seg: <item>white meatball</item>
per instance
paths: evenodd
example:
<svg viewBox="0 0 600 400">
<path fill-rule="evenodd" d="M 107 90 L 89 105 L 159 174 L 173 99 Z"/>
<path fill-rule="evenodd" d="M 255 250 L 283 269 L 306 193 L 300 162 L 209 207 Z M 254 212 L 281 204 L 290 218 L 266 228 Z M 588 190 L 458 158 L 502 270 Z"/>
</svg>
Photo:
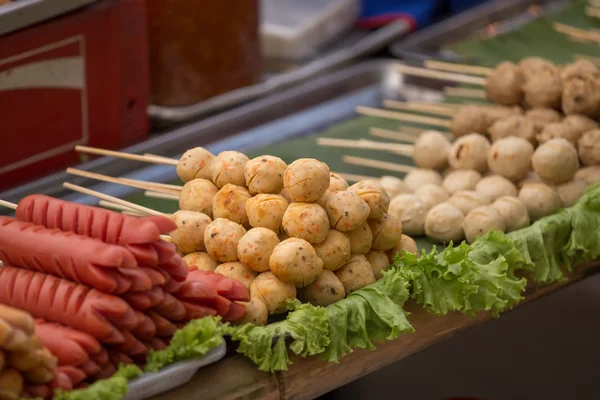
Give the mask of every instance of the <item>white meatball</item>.
<svg viewBox="0 0 600 400">
<path fill-rule="evenodd" d="M 481 173 L 485 173 L 488 168 L 487 161 L 487 157 L 490 147 L 490 143 L 488 139 L 482 135 L 474 133 L 459 137 L 453 144 L 451 150 L 449 153 L 449 165 L 455 169 L 473 169 L 478 171 Z"/>
<path fill-rule="evenodd" d="M 482 178 L 477 184 L 474 190 L 491 200 L 489 201 L 494 201 L 499 198 L 505 196 L 518 196 L 518 190 L 514 183 L 507 179 L 499 175 L 492 175 Z"/>
<path fill-rule="evenodd" d="M 255 227 L 264 227 L 269 229 L 280 234 L 283 216 L 289 205 L 283 196 L 270 194 L 259 194 L 247 200 L 246 205 L 246 212 L 250 226 Z"/>
<path fill-rule="evenodd" d="M 427 236 L 437 241 L 445 243 L 450 241 L 459 242 L 464 236 L 462 226 L 465 216 L 457 207 L 449 203 L 440 203 L 428 212 L 425 223 L 425 232 Z"/>
<path fill-rule="evenodd" d="M 304 202 L 309 203 L 317 201 L 325 192 L 329 188 L 330 182 L 330 172 L 328 166 L 324 163 L 315 159 L 298 159 L 288 166 L 284 174 L 284 187 L 287 191 L 292 202 Z"/>
<path fill-rule="evenodd" d="M 386 191 L 390 199 L 400 194 L 411 193 L 412 191 L 401 179 L 393 176 L 382 176 L 379 181 Z"/>
<path fill-rule="evenodd" d="M 449 199 L 449 193 L 442 187 L 435 185 L 431 184 L 427 184 L 422 186 L 414 193 L 416 197 L 423 201 L 428 208 L 431 208 L 436 205 L 445 201 Z"/>
<path fill-rule="evenodd" d="M 218 218 L 209 224 L 204 231 L 204 244 L 209 255 L 216 260 L 222 262 L 230 262 L 238 260 L 237 250 L 239 242 L 246 232 L 243 226 L 232 221 L 222 218 Z"/>
<path fill-rule="evenodd" d="M 258 227 L 249 230 L 239 241 L 237 251 L 239 260 L 246 266 L 257 272 L 264 272 L 269 270 L 269 259 L 276 245 L 279 244 L 279 239 L 276 233 L 271 230 L 266 228 Z"/>
<path fill-rule="evenodd" d="M 385 214 L 388 210 L 390 199 L 385 189 L 381 184 L 381 183 L 375 180 L 362 180 L 349 187 L 348 191 L 356 193 L 358 196 L 366 202 L 370 209 L 369 218 L 379 218 Z"/>
<path fill-rule="evenodd" d="M 441 133 L 437 131 L 425 131 L 420 134 L 414 145 L 412 156 L 415 163 L 419 168 L 427 169 L 440 170 L 440 171 L 447 167 L 448 163 L 448 153 L 451 149 L 451 145 L 448 139 Z"/>
<path fill-rule="evenodd" d="M 536 184 L 525 184 L 521 189 L 519 193 L 519 198 L 526 206 L 530 217 L 533 222 L 543 217 L 554 213 L 561 208 L 561 199 L 557 192 L 551 187 L 542 183 Z"/>
<path fill-rule="evenodd" d="M 225 218 L 247 227 L 249 226 L 249 222 L 246 210 L 246 202 L 252 197 L 249 191 L 244 187 L 231 184 L 225 184 L 216 194 L 213 198 L 212 205 L 214 218 Z"/>
<path fill-rule="evenodd" d="M 503 176 L 511 181 L 516 182 L 526 178 L 528 173 L 531 169 L 531 159 L 534 152 L 533 145 L 528 141 L 522 138 L 514 137 L 506 137 L 494 142 L 488 154 L 488 163 L 489 167 L 495 174 Z"/>
<path fill-rule="evenodd" d="M 214 197 L 218 191 L 218 188 L 210 181 L 206 179 L 194 179 L 185 183 L 185 184 L 180 194 L 179 203 L 179 208 L 182 210 L 196 211 L 207 215 L 212 218 L 213 214 L 212 202 Z"/>
<path fill-rule="evenodd" d="M 237 151 L 222 151 L 216 158 L 212 167 L 212 179 L 216 186 L 220 188 L 229 183 L 238 186 L 245 186 L 246 182 L 245 180 L 244 171 L 246 164 L 249 160 L 247 156 Z"/>
<path fill-rule="evenodd" d="M 460 209 L 463 214 L 466 215 L 472 210 L 477 207 L 490 204 L 490 199 L 483 195 L 475 191 L 461 191 L 452 195 L 448 201 L 451 204 Z"/>
<path fill-rule="evenodd" d="M 188 150 L 183 154 L 177 165 L 177 173 L 181 180 L 185 182 L 195 179 L 205 179 L 209 180 L 212 179 L 212 166 L 215 159 L 214 155 L 207 150 L 201 147 L 197 147 Z"/>
<path fill-rule="evenodd" d="M 246 185 L 251 193 L 254 195 L 262 193 L 275 194 L 280 193 L 283 188 L 283 176 L 287 166 L 283 160 L 275 156 L 264 155 L 248 161 L 245 166 L 244 173 Z"/>
<path fill-rule="evenodd" d="M 587 188 L 587 184 L 583 181 L 575 179 L 574 180 L 555 186 L 555 190 L 556 190 L 561 200 L 562 207 L 570 207 L 574 205 L 577 201 L 585 192 Z"/>
<path fill-rule="evenodd" d="M 572 179 L 579 166 L 579 161 L 577 151 L 573 145 L 565 139 L 551 139 L 537 148 L 534 153 L 532 159 L 532 165 L 535 172 L 545 181 L 557 184 L 567 182 Z"/>
<path fill-rule="evenodd" d="M 463 224 L 463 228 L 467 241 L 471 244 L 476 239 L 492 229 L 503 232 L 506 230 L 506 222 L 498 211 L 491 206 L 480 206 L 470 211 L 465 217 Z"/>
<path fill-rule="evenodd" d="M 540 177 L 535 173 L 535 172 L 531 171 L 527 174 L 526 178 L 518 182 L 517 181 L 517 186 L 520 190 L 523 186 L 524 185 L 528 183 L 544 183 Z"/>
<path fill-rule="evenodd" d="M 325 239 L 329 230 L 330 222 L 328 215 L 322 207 L 317 204 L 305 203 L 291 203 L 288 207 L 284 214 L 282 221 L 282 227 L 289 236 L 303 239 L 311 243 L 320 243 Z"/>
<path fill-rule="evenodd" d="M 439 186 L 442 182 L 442 177 L 440 173 L 434 170 L 426 169 L 414 169 L 407 174 L 404 178 L 404 182 L 413 192 L 417 190 L 420 186 L 427 184 L 434 184 Z"/>
<path fill-rule="evenodd" d="M 426 216 L 429 209 L 426 203 L 419 199 L 416 195 L 406 194 L 397 196 L 390 202 L 389 213 L 397 215 L 401 220 L 404 233 L 405 233 L 411 236 L 418 236 L 423 235 Z"/>
<path fill-rule="evenodd" d="M 517 230 L 530 225 L 530 217 L 526 206 L 519 198 L 511 196 L 505 196 L 498 199 L 492 203 L 492 207 L 502 216 L 506 224 L 506 231 L 509 232 Z"/>
<path fill-rule="evenodd" d="M 474 190 L 478 182 L 482 179 L 482 175 L 478 171 L 470 169 L 466 169 L 462 170 L 455 170 L 449 173 L 444 179 L 442 186 L 447 192 L 451 194 L 464 190 Z"/>
<path fill-rule="evenodd" d="M 366 222 L 353 231 L 346 232 L 350 241 L 351 250 L 351 254 L 367 254 L 370 250 L 372 245 L 373 239 L 373 234 L 367 222 Z"/>
<path fill-rule="evenodd" d="M 600 181 L 600 166 L 594 165 L 596 166 L 583 167 L 577 171 L 574 178 L 578 180 L 584 181 L 587 185 L 591 185 L 599 181 Z"/>
</svg>

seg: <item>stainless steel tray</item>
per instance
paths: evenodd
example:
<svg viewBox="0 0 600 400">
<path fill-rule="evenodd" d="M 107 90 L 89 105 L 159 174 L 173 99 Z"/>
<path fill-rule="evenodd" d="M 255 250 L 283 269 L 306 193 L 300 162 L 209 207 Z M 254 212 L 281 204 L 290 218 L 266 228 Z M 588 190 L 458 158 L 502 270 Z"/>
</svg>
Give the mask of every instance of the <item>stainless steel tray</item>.
<svg viewBox="0 0 600 400">
<path fill-rule="evenodd" d="M 560 10 L 565 4 L 567 0 L 493 0 L 456 15 L 433 25 L 402 40 L 397 40 L 389 46 L 390 53 L 397 58 L 416 61 L 421 61 L 434 58 L 452 61 L 460 61 L 460 57 L 452 52 L 442 50 L 441 47 L 446 44 L 478 35 L 484 37 L 500 34 L 514 29 L 538 17 Z"/>
<path fill-rule="evenodd" d="M 355 32 L 352 43 L 344 40 L 344 46 L 330 47 L 326 53 L 302 66 L 287 66 L 291 71 L 275 73 L 267 73 L 263 82 L 223 94 L 194 105 L 182 107 L 165 107 L 154 105 L 149 106 L 148 110 L 153 126 L 159 129 L 199 119 L 201 117 L 261 98 L 307 81 L 322 74 L 344 66 L 353 61 L 366 56 L 386 47 L 391 41 L 410 32 L 410 27 L 405 21 L 397 21 L 366 36 Z"/>
<path fill-rule="evenodd" d="M 138 145 L 123 149 L 127 152 L 141 154 L 145 152 L 177 157 L 192 146 L 204 146 L 215 154 L 224 150 L 252 151 L 273 143 L 317 132 L 333 124 L 355 116 L 355 107 L 359 105 L 380 106 L 382 98 L 393 99 L 405 98 L 415 101 L 440 101 L 443 97 L 442 89 L 448 82 L 404 76 L 396 71 L 397 61 L 389 59 L 364 62 L 355 66 L 327 75 L 222 114 L 171 131 Z M 137 190 L 113 184 L 99 184 L 95 181 L 59 173 L 0 194 L 0 198 L 16 202 L 25 195 L 33 193 L 44 193 L 74 201 L 89 204 L 97 204 L 96 199 L 66 191 L 61 187 L 64 180 L 92 188 L 118 197 L 127 197 Z M 104 157 L 82 165 L 78 168 L 117 176 L 159 182 L 169 182 L 177 178 L 175 168 L 171 166 L 151 165 Z"/>
<path fill-rule="evenodd" d="M 2 6 L 0 6 L 0 35 L 6 34 L 13 31 L 24 28 L 90 4 L 98 0 L 18 0 Z"/>
</svg>

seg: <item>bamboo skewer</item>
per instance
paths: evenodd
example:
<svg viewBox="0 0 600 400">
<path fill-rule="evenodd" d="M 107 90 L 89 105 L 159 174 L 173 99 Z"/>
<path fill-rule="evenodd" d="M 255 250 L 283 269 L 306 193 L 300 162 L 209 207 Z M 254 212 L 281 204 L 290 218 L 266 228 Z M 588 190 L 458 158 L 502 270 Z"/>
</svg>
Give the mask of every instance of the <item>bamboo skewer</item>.
<svg viewBox="0 0 600 400">
<path fill-rule="evenodd" d="M 418 137 L 412 134 L 400 131 L 394 131 L 380 128 L 372 127 L 369 131 L 372 136 L 388 139 L 407 142 L 411 143 L 415 143 L 417 141 Z"/>
<path fill-rule="evenodd" d="M 559 23 L 554 23 L 553 28 L 557 31 L 565 34 L 577 39 L 586 40 L 598 43 L 600 43 L 600 34 L 595 32 L 591 32 L 568 25 Z"/>
<path fill-rule="evenodd" d="M 324 146 L 348 148 L 353 148 L 373 150 L 380 150 L 405 155 L 412 155 L 413 146 L 404 144 L 388 143 L 372 141 L 364 139 L 355 140 L 328 138 L 317 138 L 317 144 Z"/>
<path fill-rule="evenodd" d="M 17 210 L 17 206 L 19 205 L 3 200 L 0 200 L 0 206 L 2 206 L 13 210 Z"/>
<path fill-rule="evenodd" d="M 156 157 L 142 155 L 132 154 L 121 152 L 116 151 L 108 150 L 85 146 L 76 146 L 75 150 L 82 153 L 113 157 L 125 159 L 150 163 L 169 165 L 177 166 L 178 161 L 173 159 L 169 159 L 161 156 Z"/>
<path fill-rule="evenodd" d="M 144 194 L 146 197 L 153 198 L 171 200 L 179 201 L 179 196 L 176 195 L 159 192 L 153 191 L 145 191 Z"/>
<path fill-rule="evenodd" d="M 418 103 L 407 102 L 403 102 L 391 100 L 384 100 L 383 103 L 385 107 L 395 109 L 421 112 L 439 115 L 442 116 L 452 117 L 456 112 L 454 109 L 451 109 L 440 106 Z"/>
<path fill-rule="evenodd" d="M 426 125 L 448 128 L 451 126 L 451 121 L 444 119 L 428 117 L 406 113 L 402 113 L 362 106 L 356 108 L 357 113 L 364 115 L 374 116 L 389 119 L 397 120 L 401 121 L 418 123 Z"/>
<path fill-rule="evenodd" d="M 587 16 L 593 17 L 600 18 L 600 8 L 596 7 L 586 7 L 585 12 Z"/>
<path fill-rule="evenodd" d="M 475 75 L 488 76 L 493 70 L 493 68 L 471 65 L 462 64 L 445 62 L 433 60 L 426 60 L 424 63 L 425 68 L 436 70 L 468 74 Z"/>
<path fill-rule="evenodd" d="M 128 215 L 141 216 L 146 216 L 150 214 L 139 212 L 141 211 L 137 211 L 130 207 L 108 201 L 102 200 L 100 200 L 98 205 L 105 208 L 122 212 L 123 213 L 128 213 Z"/>
<path fill-rule="evenodd" d="M 132 180 L 121 178 L 116 178 L 104 175 L 76 169 L 72 168 L 68 168 L 66 171 L 67 173 L 88 178 L 102 181 L 112 183 L 139 188 L 140 189 L 151 190 L 171 194 L 178 195 L 180 192 L 170 189 L 166 189 L 150 184 L 139 181 Z"/>
<path fill-rule="evenodd" d="M 410 75 L 443 80 L 475 85 L 481 86 L 485 86 L 486 79 L 481 77 L 460 74 L 441 71 L 425 69 L 425 68 L 416 67 L 400 64 L 395 67 L 397 71 L 406 75 Z"/>
<path fill-rule="evenodd" d="M 362 175 L 347 173 L 343 173 L 337 172 L 338 176 L 339 175 L 346 180 L 350 182 L 358 182 L 364 180 L 377 180 L 380 179 L 375 177 Z"/>
<path fill-rule="evenodd" d="M 467 88 L 457 87 L 445 87 L 444 92 L 446 96 L 465 97 L 481 99 L 486 99 L 487 96 L 484 90 L 478 89 Z"/>
<path fill-rule="evenodd" d="M 368 167 L 390 171 L 407 173 L 415 169 L 415 167 L 389 162 L 387 162 L 359 157 L 349 156 L 344 156 L 343 161 L 348 164 Z"/>
<path fill-rule="evenodd" d="M 144 156 L 147 156 L 159 159 L 162 159 L 166 161 L 166 162 L 170 162 L 175 159 L 172 158 L 158 155 L 157 155 L 149 153 L 144 153 Z"/>
<path fill-rule="evenodd" d="M 68 189 L 84 194 L 114 203 L 128 207 L 139 212 L 151 215 L 160 216 L 169 216 L 169 215 L 134 203 L 130 202 L 102 193 L 73 184 L 65 182 L 63 186 Z"/>
</svg>

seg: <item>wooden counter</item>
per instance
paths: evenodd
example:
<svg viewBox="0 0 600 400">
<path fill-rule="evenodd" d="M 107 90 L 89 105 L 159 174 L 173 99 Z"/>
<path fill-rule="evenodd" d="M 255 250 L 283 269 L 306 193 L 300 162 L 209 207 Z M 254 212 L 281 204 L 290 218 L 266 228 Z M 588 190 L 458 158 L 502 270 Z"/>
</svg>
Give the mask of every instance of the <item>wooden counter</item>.
<svg viewBox="0 0 600 400">
<path fill-rule="evenodd" d="M 175 390 L 152 398 L 156 400 L 176 399 L 181 400 L 208 400 L 253 399 L 268 400 L 291 399 L 295 400 L 315 398 L 387 365 L 391 364 L 442 340 L 447 339 L 462 330 L 484 322 L 492 317 L 487 313 L 480 313 L 473 318 L 460 313 L 454 313 L 443 316 L 434 316 L 412 302 L 408 302 L 405 308 L 411 312 L 409 319 L 415 329 L 414 333 L 404 335 L 395 340 L 376 345 L 378 351 L 357 350 L 345 356 L 340 364 L 326 363 L 320 356 L 309 357 L 305 359 L 292 355 L 291 359 L 293 363 L 288 370 L 272 374 L 259 371 L 250 360 L 239 354 L 228 357 L 218 363 L 200 370 L 189 383 Z M 577 268 L 569 277 L 567 281 L 528 291 L 521 306 L 579 280 L 590 274 L 600 270 L 600 260 Z"/>
</svg>

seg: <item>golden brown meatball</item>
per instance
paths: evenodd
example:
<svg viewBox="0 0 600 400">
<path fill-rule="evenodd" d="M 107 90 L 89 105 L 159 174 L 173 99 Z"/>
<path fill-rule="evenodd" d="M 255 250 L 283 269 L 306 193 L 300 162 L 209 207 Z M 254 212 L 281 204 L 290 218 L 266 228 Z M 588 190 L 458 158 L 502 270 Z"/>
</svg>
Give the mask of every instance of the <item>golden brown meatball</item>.
<svg viewBox="0 0 600 400">
<path fill-rule="evenodd" d="M 485 85 L 486 96 L 495 103 L 503 105 L 511 105 L 520 104 L 523 96 L 522 89 L 524 81 L 524 76 L 519 66 L 507 61 L 499 64 L 494 69 L 487 77 Z"/>
<path fill-rule="evenodd" d="M 353 231 L 346 232 L 350 241 L 351 247 L 351 254 L 361 254 L 366 255 L 370 250 L 372 245 L 373 239 L 373 235 L 368 223 L 366 222 Z"/>
<path fill-rule="evenodd" d="M 579 151 L 579 156 L 583 164 L 587 166 L 600 164 L 600 128 L 595 130 L 589 131 L 584 134 L 579 141 L 578 147 Z"/>
<path fill-rule="evenodd" d="M 399 242 L 390 250 L 387 253 L 390 263 L 394 263 L 394 259 L 397 254 L 403 255 L 404 251 L 417 255 L 418 251 L 417 245 L 414 239 L 407 235 L 403 234 Z"/>
<path fill-rule="evenodd" d="M 247 156 L 237 151 L 222 151 L 216 158 L 212 167 L 212 179 L 216 186 L 220 188 L 229 183 L 238 186 L 245 186 L 245 182 L 244 171 L 246 164 L 249 160 Z"/>
<path fill-rule="evenodd" d="M 212 179 L 212 166 L 215 159 L 214 155 L 207 150 L 201 147 L 198 147 L 187 150 L 183 155 L 177 165 L 177 174 L 184 183 L 196 179 L 206 179 L 208 180 Z"/>
<path fill-rule="evenodd" d="M 572 179 L 579 166 L 579 161 L 577 151 L 573 145 L 568 140 L 562 139 L 553 139 L 539 146 L 535 151 L 532 158 L 532 165 L 535 172 L 545 181 L 550 182 L 555 184 L 564 183 Z"/>
<path fill-rule="evenodd" d="M 214 272 L 227 277 L 231 279 L 235 280 L 243 284 L 246 289 L 249 290 L 252 283 L 257 276 L 257 273 L 251 269 L 241 263 L 242 262 L 229 262 L 220 264 L 215 270 Z"/>
<path fill-rule="evenodd" d="M 214 218 L 225 218 L 247 227 L 249 226 L 249 222 L 246 210 L 246 202 L 252 197 L 249 191 L 244 187 L 238 186 L 231 184 L 226 184 L 214 195 L 212 202 L 212 206 Z"/>
<path fill-rule="evenodd" d="M 328 166 L 324 163 L 315 159 L 308 159 L 298 159 L 288 166 L 284 174 L 284 187 L 287 191 L 288 195 L 293 202 L 304 202 L 309 203 L 317 201 L 325 192 L 329 188 L 330 182 L 330 172 Z"/>
<path fill-rule="evenodd" d="M 351 254 L 351 244 L 350 239 L 347 234 L 333 229 L 330 229 L 325 240 L 318 244 L 313 245 L 316 252 L 319 257 L 323 262 L 323 268 L 332 271 L 334 271 L 344 265 L 348 260 Z"/>
<path fill-rule="evenodd" d="M 594 63 L 588 60 L 584 59 L 579 59 L 572 63 L 566 65 L 562 68 L 561 75 L 562 80 L 566 80 L 573 77 L 584 76 L 588 74 L 598 72 L 598 69 Z"/>
<path fill-rule="evenodd" d="M 204 214 L 193 211 L 179 210 L 173 214 L 172 219 L 175 222 L 177 229 L 169 234 L 177 248 L 186 254 L 205 250 L 204 234 L 207 227 L 211 222 L 211 218 Z"/>
<path fill-rule="evenodd" d="M 332 192 L 343 190 L 348 190 L 349 186 L 348 182 L 340 175 L 339 174 L 334 172 L 330 172 L 330 176 L 329 191 Z"/>
<path fill-rule="evenodd" d="M 290 238 L 278 244 L 273 251 L 269 260 L 270 270 L 283 282 L 292 283 L 298 288 L 302 288 L 314 282 L 321 273 L 323 269 L 323 262 L 317 255 L 311 244 L 304 240 L 299 238 Z"/>
<path fill-rule="evenodd" d="M 369 206 L 370 212 L 368 218 L 379 218 L 385 214 L 388 210 L 390 199 L 384 187 L 377 180 L 363 180 L 349 187 L 348 191 L 355 193 Z"/>
<path fill-rule="evenodd" d="M 258 227 L 249 230 L 239 241 L 237 251 L 239 260 L 246 266 L 257 272 L 264 272 L 269 270 L 269 259 L 276 245 L 279 244 L 279 237 L 271 230 L 266 228 Z"/>
<path fill-rule="evenodd" d="M 535 144 L 537 131 L 535 125 L 526 117 L 522 115 L 513 115 L 497 121 L 489 128 L 489 133 L 492 141 L 497 141 L 498 139 L 510 136 L 514 136 L 521 137 Z"/>
<path fill-rule="evenodd" d="M 383 275 L 382 271 L 387 268 L 390 264 L 389 259 L 386 253 L 381 251 L 371 251 L 365 256 L 371 265 L 376 280 L 382 279 Z"/>
<path fill-rule="evenodd" d="M 323 270 L 314 282 L 298 291 L 298 298 L 303 302 L 311 303 L 316 306 L 320 306 L 325 307 L 338 301 L 345 297 L 345 290 L 343 284 L 333 272 L 328 270 Z"/>
<path fill-rule="evenodd" d="M 375 282 L 375 277 L 372 268 L 370 264 L 364 255 L 354 254 L 346 264 L 341 268 L 335 271 L 335 274 L 343 284 L 346 294 L 353 292 Z"/>
<path fill-rule="evenodd" d="M 556 72 L 558 71 L 552 62 L 537 56 L 530 56 L 522 59 L 519 63 L 519 67 L 520 67 L 524 77 L 526 80 L 531 78 L 540 73 Z"/>
<path fill-rule="evenodd" d="M 277 233 L 281 233 L 281 227 L 283 216 L 289 204 L 282 195 L 264 194 L 259 194 L 247 200 L 246 205 L 246 213 L 251 227 L 265 227 Z"/>
<path fill-rule="evenodd" d="M 183 257 L 183 259 L 190 268 L 191 269 L 196 269 L 204 271 L 214 271 L 219 264 L 216 260 L 212 259 L 208 253 L 204 252 L 194 252 L 188 254 Z"/>
<path fill-rule="evenodd" d="M 390 250 L 400 239 L 402 235 L 402 224 L 400 218 L 394 214 L 386 214 L 377 220 L 369 220 L 369 225 L 373 234 L 372 250 L 385 251 Z"/>
<path fill-rule="evenodd" d="M 207 215 L 212 218 L 213 216 L 213 209 L 212 205 L 214 196 L 218 193 L 218 189 L 211 181 L 204 179 L 194 179 L 185 183 L 185 184 L 180 194 L 179 207 L 182 210 L 196 211 Z"/>
<path fill-rule="evenodd" d="M 348 232 L 357 228 L 365 222 L 369 216 L 371 210 L 366 202 L 356 193 L 349 191 L 339 191 L 330 194 L 327 198 L 325 205 L 325 210 L 328 216 L 331 228 L 344 232 Z"/>
<path fill-rule="evenodd" d="M 270 314 L 279 314 L 287 311 L 287 304 L 288 300 L 296 298 L 297 293 L 296 288 L 293 283 L 285 283 L 280 280 L 271 272 L 265 272 L 258 275 L 251 284 L 250 293 L 252 299 L 258 299 L 266 305 Z"/>
<path fill-rule="evenodd" d="M 236 223 L 223 218 L 218 218 L 209 224 L 204 231 L 204 244 L 209 255 L 214 259 L 221 262 L 230 262 L 238 260 L 237 250 L 239 242 L 246 232 L 242 225 Z"/>
<path fill-rule="evenodd" d="M 291 203 L 288 207 L 284 214 L 282 221 L 282 227 L 289 236 L 303 239 L 311 243 L 320 243 L 325 239 L 329 230 L 330 221 L 327 214 L 323 208 L 317 204 L 307 203 Z"/>
<path fill-rule="evenodd" d="M 253 298 L 248 302 L 238 302 L 247 309 L 243 317 L 231 323 L 234 325 L 244 325 L 249 323 L 253 325 L 266 325 L 267 323 L 269 310 L 264 302 L 258 298 Z"/>
<path fill-rule="evenodd" d="M 283 188 L 283 175 L 287 167 L 286 163 L 280 158 L 268 155 L 264 155 L 248 161 L 245 166 L 244 173 L 246 185 L 249 191 L 254 195 L 262 193 L 273 194 L 279 194 Z"/>
</svg>

